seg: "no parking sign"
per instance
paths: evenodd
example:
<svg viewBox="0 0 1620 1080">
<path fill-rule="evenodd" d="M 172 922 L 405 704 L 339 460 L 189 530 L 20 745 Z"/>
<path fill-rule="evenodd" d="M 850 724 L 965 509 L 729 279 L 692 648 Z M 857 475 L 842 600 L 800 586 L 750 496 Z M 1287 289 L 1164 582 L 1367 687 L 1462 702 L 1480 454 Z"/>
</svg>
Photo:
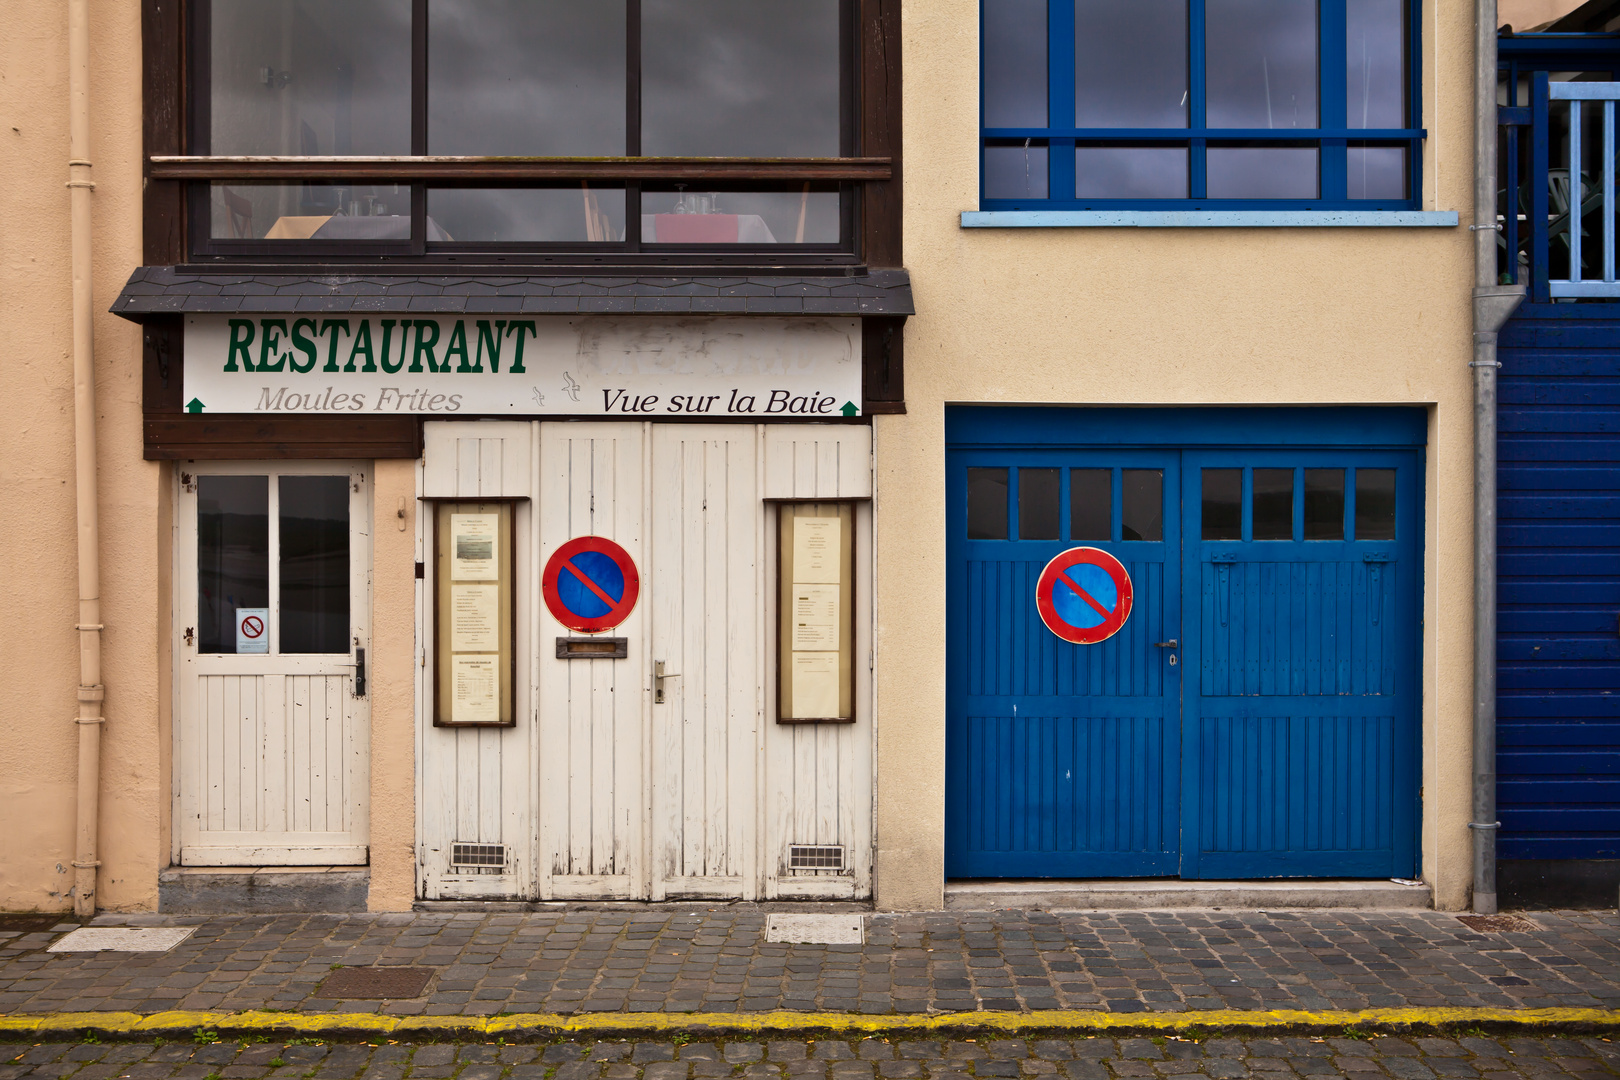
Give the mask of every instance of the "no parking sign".
<svg viewBox="0 0 1620 1080">
<path fill-rule="evenodd" d="M 1105 640 L 1120 630 L 1130 615 L 1133 595 L 1130 576 L 1119 560 L 1107 552 L 1094 547 L 1076 547 L 1061 553 L 1048 563 L 1037 582 L 1036 591 L 1037 608 L 1044 624 L 1059 638 L 1077 644 L 1094 644 Z"/>
<path fill-rule="evenodd" d="M 548 560 L 542 579 L 542 591 L 548 610 L 564 626 L 577 632 L 598 633 L 618 626 L 628 617 L 635 604 L 639 590 L 639 576 L 633 560 L 621 546 L 604 537 L 582 536 L 571 540 L 559 547 Z"/>
</svg>

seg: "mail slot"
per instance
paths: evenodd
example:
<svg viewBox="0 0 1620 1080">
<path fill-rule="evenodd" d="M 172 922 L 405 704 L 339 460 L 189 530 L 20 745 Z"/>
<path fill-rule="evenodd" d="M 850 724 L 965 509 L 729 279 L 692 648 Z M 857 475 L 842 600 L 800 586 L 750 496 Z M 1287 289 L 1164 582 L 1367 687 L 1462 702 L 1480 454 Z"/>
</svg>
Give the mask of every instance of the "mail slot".
<svg viewBox="0 0 1620 1080">
<path fill-rule="evenodd" d="M 626 658 L 628 653 L 626 637 L 606 637 L 580 638 L 556 637 L 556 657 L 562 659 L 583 659 Z"/>
</svg>

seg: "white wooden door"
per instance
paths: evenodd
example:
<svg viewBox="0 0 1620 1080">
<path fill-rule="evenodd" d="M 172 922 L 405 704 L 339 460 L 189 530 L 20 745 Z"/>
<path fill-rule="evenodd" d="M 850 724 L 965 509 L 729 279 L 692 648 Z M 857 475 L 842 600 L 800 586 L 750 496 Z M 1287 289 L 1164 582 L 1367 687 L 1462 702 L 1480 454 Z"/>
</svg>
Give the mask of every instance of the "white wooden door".
<svg viewBox="0 0 1620 1080">
<path fill-rule="evenodd" d="M 651 492 L 652 538 L 651 565 L 644 573 L 652 619 L 649 661 L 665 663 L 665 700 L 651 706 L 651 898 L 689 897 L 758 898 L 761 886 L 757 853 L 759 795 L 757 785 L 766 691 L 763 627 L 768 590 L 763 579 L 765 532 L 761 468 L 763 429 L 750 425 L 658 425 L 653 428 Z"/>
<path fill-rule="evenodd" d="M 540 464 L 541 544 L 544 558 L 575 536 L 597 535 L 613 540 L 642 568 L 642 599 L 627 621 L 608 633 L 628 641 L 625 659 L 563 659 L 555 656 L 555 639 L 573 635 L 541 607 L 539 733 L 542 895 L 547 898 L 617 899 L 646 898 L 644 839 L 647 804 L 644 743 L 650 702 L 648 682 L 646 571 L 651 556 L 646 545 L 648 424 L 610 423 L 542 423 Z"/>
<path fill-rule="evenodd" d="M 182 865 L 359 865 L 368 861 L 369 704 L 358 679 L 369 636 L 372 514 L 365 466 L 311 461 L 295 464 L 185 465 L 179 479 L 176 608 L 179 715 L 177 730 L 177 855 Z"/>
</svg>

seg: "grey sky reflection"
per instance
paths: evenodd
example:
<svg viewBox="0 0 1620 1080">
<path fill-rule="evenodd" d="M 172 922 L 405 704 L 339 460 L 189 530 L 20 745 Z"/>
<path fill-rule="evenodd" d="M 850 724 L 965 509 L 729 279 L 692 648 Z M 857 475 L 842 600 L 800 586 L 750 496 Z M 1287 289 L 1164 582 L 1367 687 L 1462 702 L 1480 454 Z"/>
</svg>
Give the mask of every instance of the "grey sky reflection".
<svg viewBox="0 0 1620 1080">
<path fill-rule="evenodd" d="M 1312 128 L 1317 126 L 1318 37 L 1316 0 L 1206 0 L 1207 123 L 1208 127 L 1259 128 Z"/>
<path fill-rule="evenodd" d="M 653 156 L 837 156 L 840 150 L 838 0 L 643 0 L 642 153 Z"/>
<path fill-rule="evenodd" d="M 215 154 L 406 154 L 410 152 L 410 0 L 214 0 L 211 10 L 211 152 Z"/>
<path fill-rule="evenodd" d="M 1351 128 L 1405 128 L 1405 6 L 1402 0 L 1347 0 L 1346 10 L 1347 18 L 1347 126 Z"/>
<path fill-rule="evenodd" d="M 626 17 L 624 0 L 429 0 L 429 153 L 441 154 L 512 155 L 619 155 L 625 153 Z"/>
<path fill-rule="evenodd" d="M 1183 127 L 1187 125 L 1187 0 L 1075 0 L 1076 127 Z"/>
<path fill-rule="evenodd" d="M 1046 127 L 1048 114 L 1047 88 L 1048 16 L 1047 0 L 983 0 L 983 32 L 984 124 L 989 127 Z"/>
</svg>

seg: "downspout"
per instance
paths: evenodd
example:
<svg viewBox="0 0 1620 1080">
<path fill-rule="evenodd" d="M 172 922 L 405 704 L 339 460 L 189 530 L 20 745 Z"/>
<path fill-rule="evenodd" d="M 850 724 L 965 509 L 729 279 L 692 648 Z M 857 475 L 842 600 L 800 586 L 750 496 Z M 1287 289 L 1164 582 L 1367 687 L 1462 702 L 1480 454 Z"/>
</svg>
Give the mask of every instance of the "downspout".
<svg viewBox="0 0 1620 1080">
<path fill-rule="evenodd" d="M 1497 333 L 1525 296 L 1524 285 L 1498 285 L 1497 158 L 1497 0 L 1476 0 L 1474 215 L 1475 282 L 1473 292 L 1473 369 L 1475 394 L 1475 513 L 1473 769 L 1471 830 L 1473 842 L 1472 910 L 1487 914 L 1497 912 L 1496 836 L 1501 824 L 1496 819 L 1496 579 L 1497 368 Z M 1517 266 L 1517 256 L 1510 253 L 1509 265 Z"/>
<path fill-rule="evenodd" d="M 92 327 L 91 167 L 90 145 L 88 0 L 68 0 L 70 179 L 73 367 L 78 560 L 78 630 L 79 638 L 77 832 L 75 858 L 74 911 L 82 919 L 94 915 L 96 908 L 101 714 L 104 691 L 102 680 L 96 413 Z"/>
</svg>

